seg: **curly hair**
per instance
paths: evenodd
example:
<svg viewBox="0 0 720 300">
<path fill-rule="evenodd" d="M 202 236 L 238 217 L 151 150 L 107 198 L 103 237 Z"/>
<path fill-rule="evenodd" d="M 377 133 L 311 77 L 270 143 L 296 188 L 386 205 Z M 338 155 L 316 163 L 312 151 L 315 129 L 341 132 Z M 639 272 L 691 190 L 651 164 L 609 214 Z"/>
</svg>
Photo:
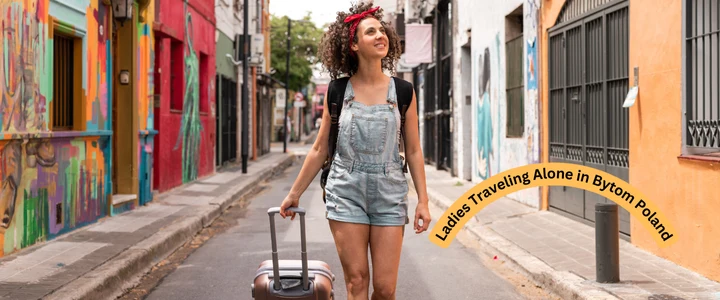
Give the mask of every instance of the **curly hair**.
<svg viewBox="0 0 720 300">
<path fill-rule="evenodd" d="M 335 22 L 332 23 L 324 34 L 318 47 L 319 57 L 322 62 L 323 68 L 328 71 L 333 80 L 337 79 L 342 73 L 351 76 L 357 72 L 359 62 L 357 57 L 350 54 L 349 33 L 351 23 L 344 23 L 345 18 L 356 13 L 361 13 L 374 7 L 372 1 L 352 5 L 349 12 L 338 12 Z M 381 8 L 371 15 L 381 23 L 385 30 L 389 43 L 389 47 L 387 55 L 382 60 L 382 68 L 390 71 L 393 75 L 395 72 L 395 65 L 401 54 L 400 39 L 393 27 L 382 20 L 383 14 L 383 9 Z M 358 34 L 355 33 L 353 42 L 357 42 Z"/>
</svg>

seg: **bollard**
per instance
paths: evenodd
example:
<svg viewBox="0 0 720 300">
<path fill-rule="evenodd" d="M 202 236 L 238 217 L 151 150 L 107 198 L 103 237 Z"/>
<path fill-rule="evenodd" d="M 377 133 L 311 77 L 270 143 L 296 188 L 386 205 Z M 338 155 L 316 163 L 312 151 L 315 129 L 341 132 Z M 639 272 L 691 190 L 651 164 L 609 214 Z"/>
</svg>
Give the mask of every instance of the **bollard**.
<svg viewBox="0 0 720 300">
<path fill-rule="evenodd" d="M 618 205 L 614 203 L 597 203 L 595 207 L 595 233 L 596 249 L 596 272 L 597 282 L 602 283 L 615 283 L 619 282 L 619 235 L 618 212 Z"/>
</svg>

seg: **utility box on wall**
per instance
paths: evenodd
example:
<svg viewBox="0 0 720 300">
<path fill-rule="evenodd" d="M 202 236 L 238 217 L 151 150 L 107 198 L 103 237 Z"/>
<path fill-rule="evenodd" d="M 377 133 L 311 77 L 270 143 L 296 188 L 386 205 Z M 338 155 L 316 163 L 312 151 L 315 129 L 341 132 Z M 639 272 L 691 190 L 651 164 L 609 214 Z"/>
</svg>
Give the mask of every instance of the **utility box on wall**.
<svg viewBox="0 0 720 300">
<path fill-rule="evenodd" d="M 251 51 L 251 55 L 254 56 L 258 56 L 263 57 L 264 55 L 264 38 L 265 38 L 263 34 L 257 33 L 259 34 L 252 34 Z"/>
<path fill-rule="evenodd" d="M 257 67 L 259 73 L 265 73 L 265 65 L 264 60 L 265 62 L 264 44 L 265 46 L 264 40 L 265 38 L 263 34 L 251 34 L 251 44 L 250 53 L 251 57 L 249 62 L 251 66 Z"/>
</svg>

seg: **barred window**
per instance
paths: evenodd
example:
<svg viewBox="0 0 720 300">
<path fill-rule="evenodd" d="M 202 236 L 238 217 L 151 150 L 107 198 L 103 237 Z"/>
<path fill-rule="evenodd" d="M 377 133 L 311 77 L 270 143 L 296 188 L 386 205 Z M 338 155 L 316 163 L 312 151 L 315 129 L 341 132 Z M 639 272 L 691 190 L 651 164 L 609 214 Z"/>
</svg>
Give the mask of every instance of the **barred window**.
<svg viewBox="0 0 720 300">
<path fill-rule="evenodd" d="M 61 131 L 74 130 L 75 128 L 76 93 L 78 92 L 78 84 L 80 81 L 76 75 L 79 70 L 76 64 L 76 39 L 66 35 L 58 34 L 54 34 L 53 38 L 54 44 L 53 87 L 52 116 L 52 130 L 57 131 Z"/>
<path fill-rule="evenodd" d="M 506 118 L 506 136 L 509 138 L 522 137 L 524 129 L 524 110 L 523 45 L 523 8 L 521 4 L 512 14 L 506 16 L 506 42 L 505 46 L 506 56 L 506 68 L 505 66 L 507 107 Z"/>
<path fill-rule="evenodd" d="M 692 154 L 700 154 L 720 151 L 720 94 L 718 90 L 720 59 L 719 55 L 720 41 L 720 23 L 718 19 L 720 12 L 720 6 L 716 0 L 686 0 L 684 10 L 684 27 L 683 31 L 685 40 L 684 51 L 684 102 L 684 143 Z"/>
</svg>

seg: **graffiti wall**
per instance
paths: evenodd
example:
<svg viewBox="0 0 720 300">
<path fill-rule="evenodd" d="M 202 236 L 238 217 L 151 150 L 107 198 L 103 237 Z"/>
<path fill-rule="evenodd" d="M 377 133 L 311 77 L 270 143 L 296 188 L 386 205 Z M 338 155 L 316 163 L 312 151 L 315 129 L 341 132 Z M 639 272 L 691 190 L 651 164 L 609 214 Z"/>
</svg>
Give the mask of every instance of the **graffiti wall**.
<svg viewBox="0 0 720 300">
<path fill-rule="evenodd" d="M 537 23 L 536 0 L 516 0 L 514 1 L 484 3 L 482 9 L 473 2 L 471 10 L 480 14 L 472 16 L 472 56 L 472 137 L 473 141 L 472 158 L 473 182 L 480 182 L 508 169 L 539 162 L 538 120 L 537 105 L 537 71 L 534 64 L 537 59 L 534 40 Z M 523 106 L 524 125 L 522 137 L 507 137 L 506 126 L 508 121 L 506 82 L 506 18 L 522 6 L 522 29 L 524 44 L 523 80 L 524 89 Z M 539 207 L 540 196 L 539 189 L 533 188 L 517 192 L 507 197 L 534 207 Z"/>
<path fill-rule="evenodd" d="M 6 254 L 48 239 L 93 222 L 107 214 L 107 196 L 106 183 L 109 173 L 104 162 L 104 158 L 107 147 L 105 138 L 91 138 L 61 138 L 32 140 L 25 144 L 20 140 L 3 141 L 0 145 L 2 156 L 0 176 L 3 180 L 1 195 L 0 209 L 3 213 L 0 225 L 0 238 L 3 242 L 3 252 Z"/>
<path fill-rule="evenodd" d="M 107 7 L 98 4 L 98 0 L 65 2 L 43 1 L 18 1 L 0 0 L 0 25 L 3 33 L 0 45 L 0 98 L 0 242 L 2 246 L 1 256 L 49 239 L 96 221 L 107 214 L 107 195 L 110 184 L 109 131 L 110 62 L 107 29 L 109 24 Z M 75 52 L 74 57 L 80 59 L 81 70 L 75 70 L 76 80 L 82 80 L 75 104 L 81 107 L 75 111 L 74 131 L 55 132 L 52 126 L 53 86 L 55 78 L 53 66 L 55 60 L 53 32 L 60 32 L 81 41 L 82 48 Z"/>
<path fill-rule="evenodd" d="M 47 108 L 51 99 L 49 93 L 48 70 L 52 70 L 50 61 L 46 55 L 50 50 L 51 42 L 48 38 L 48 26 L 47 1 L 36 1 L 16 2 L 5 0 L 0 0 L 0 14 L 2 37 L 0 48 L 2 55 L 0 62 L 0 86 L 2 90 L 0 106 L 2 110 L 0 117 L 0 132 L 4 133 L 5 138 L 9 138 L 9 133 L 47 131 L 49 113 Z M 33 37 L 43 37 L 39 39 Z"/>
<path fill-rule="evenodd" d="M 155 36 L 160 41 L 155 53 L 159 63 L 156 70 L 159 77 L 160 90 L 159 125 L 158 131 L 163 133 L 157 138 L 157 148 L 154 155 L 155 177 L 154 182 L 160 192 L 193 181 L 214 172 L 215 122 L 214 118 L 215 98 L 214 82 L 215 72 L 215 26 L 203 14 L 213 14 L 212 4 L 195 6 L 181 1 L 161 2 L 158 22 L 162 24 Z M 157 72 L 158 70 L 174 70 L 171 62 L 183 67 L 177 72 Z"/>
<path fill-rule="evenodd" d="M 137 62 L 138 78 L 138 91 L 140 131 L 138 150 L 138 158 L 139 166 L 138 170 L 139 186 L 139 200 L 140 206 L 152 201 L 152 193 L 153 187 L 152 183 L 154 146 L 154 140 L 157 133 L 154 126 L 155 122 L 154 118 L 155 92 L 154 79 L 155 69 L 154 34 L 152 27 L 155 15 L 154 9 L 155 5 L 150 5 L 145 13 L 137 24 L 138 28 L 138 47 L 137 52 L 138 58 Z"/>
<path fill-rule="evenodd" d="M 185 74 L 184 102 L 182 113 L 179 133 L 173 150 L 181 149 L 182 156 L 181 160 L 182 168 L 182 182 L 185 183 L 195 180 L 198 174 L 199 150 L 201 136 L 200 134 L 202 127 L 199 111 L 199 65 L 198 58 L 193 45 L 192 15 L 187 12 L 187 7 L 186 5 L 185 24 L 184 70 Z"/>
</svg>

